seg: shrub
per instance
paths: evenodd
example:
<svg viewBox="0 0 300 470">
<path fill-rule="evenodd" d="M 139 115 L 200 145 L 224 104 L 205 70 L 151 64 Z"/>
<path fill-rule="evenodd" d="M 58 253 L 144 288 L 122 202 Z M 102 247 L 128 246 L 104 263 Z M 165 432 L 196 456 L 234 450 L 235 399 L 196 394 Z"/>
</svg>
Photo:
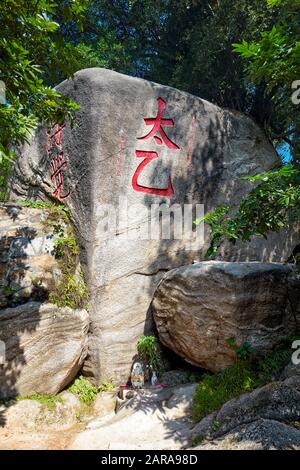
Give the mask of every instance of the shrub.
<svg viewBox="0 0 300 470">
<path fill-rule="evenodd" d="M 254 385 L 254 375 L 248 363 L 238 362 L 238 363 L 228 368 L 221 372 L 214 375 L 205 374 L 202 380 L 197 386 L 194 397 L 194 417 L 198 420 L 202 418 L 206 415 L 220 408 L 224 403 L 233 398 L 238 396 L 243 393 L 252 389 Z"/>
<path fill-rule="evenodd" d="M 272 353 L 261 359 L 258 363 L 258 376 L 259 376 L 257 384 L 260 385 L 264 384 L 271 380 L 278 375 L 284 368 L 284 367 L 290 363 L 293 351 L 290 344 L 292 340 L 287 343 L 289 344 L 276 348 Z"/>
<path fill-rule="evenodd" d="M 201 434 L 198 435 L 192 438 L 192 446 L 196 446 L 201 444 L 205 440 L 205 436 Z"/>
<path fill-rule="evenodd" d="M 116 391 L 116 386 L 112 383 L 108 381 L 103 381 L 99 387 L 99 392 L 112 392 Z"/>
<path fill-rule="evenodd" d="M 235 353 L 238 360 L 244 361 L 249 359 L 255 350 L 254 349 L 250 343 L 246 341 L 240 346 L 238 346 L 234 337 L 232 337 L 227 339 L 227 344 L 230 348 L 234 350 Z"/>
<path fill-rule="evenodd" d="M 139 353 L 143 358 L 150 366 L 154 370 L 159 374 L 161 373 L 162 369 L 162 363 L 158 347 L 159 347 L 158 339 L 154 336 L 143 336 L 138 340 L 137 347 Z"/>
<path fill-rule="evenodd" d="M 278 376 L 285 366 L 290 363 L 292 354 L 291 344 L 295 338 L 287 338 L 284 342 L 271 353 L 257 361 L 250 361 L 249 358 L 253 350 L 250 343 L 244 343 L 239 349 L 243 352 L 237 359 L 236 364 L 215 375 L 211 375 L 205 374 L 196 389 L 194 397 L 194 415 L 195 419 L 199 420 L 210 413 L 220 408 L 225 402 L 246 392 L 256 387 L 262 386 Z M 238 350 L 234 338 L 229 338 L 226 343 L 236 351 Z M 248 360 L 243 359 L 247 356 Z"/>
<path fill-rule="evenodd" d="M 96 397 L 98 391 L 96 387 L 91 384 L 88 380 L 81 376 L 77 378 L 76 378 L 67 390 L 78 396 L 81 402 L 86 405 L 89 406 L 92 404 Z"/>
</svg>

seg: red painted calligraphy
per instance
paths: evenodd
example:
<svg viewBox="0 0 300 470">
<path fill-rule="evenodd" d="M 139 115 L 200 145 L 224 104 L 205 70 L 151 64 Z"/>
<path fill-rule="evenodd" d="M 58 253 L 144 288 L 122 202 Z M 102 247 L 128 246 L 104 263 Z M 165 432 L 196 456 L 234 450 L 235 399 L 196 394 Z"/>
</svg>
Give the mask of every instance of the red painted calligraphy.
<svg viewBox="0 0 300 470">
<path fill-rule="evenodd" d="M 162 98 L 158 98 L 157 103 L 158 101 L 158 112 L 156 118 L 148 118 L 144 119 L 146 126 L 153 126 L 151 131 L 143 137 L 139 137 L 138 140 L 143 140 L 150 139 L 152 136 L 158 145 L 160 145 L 163 143 L 170 149 L 174 149 L 179 150 L 179 147 L 173 142 L 169 139 L 162 127 L 163 126 L 174 126 L 174 121 L 171 119 L 163 119 L 162 116 L 164 110 L 166 106 L 166 102 Z M 156 136 L 156 132 L 160 134 L 160 137 Z"/>
<path fill-rule="evenodd" d="M 152 129 L 145 135 L 136 139 L 141 140 L 147 140 L 153 138 L 157 145 L 164 145 L 169 149 L 176 150 L 180 150 L 180 147 L 169 138 L 164 131 L 163 126 L 173 127 L 174 123 L 173 119 L 163 118 L 163 113 L 166 107 L 166 102 L 161 98 L 157 98 L 158 107 L 158 111 L 155 118 L 145 118 L 144 121 L 147 126 L 152 126 Z M 138 181 L 139 176 L 145 167 L 152 161 L 160 157 L 157 152 L 153 151 L 136 150 L 135 154 L 137 158 L 145 158 L 137 167 L 132 179 L 132 186 L 135 191 L 167 197 L 171 197 L 174 193 L 171 177 L 168 178 L 168 187 L 163 189 L 147 187 L 139 184 Z"/>
<path fill-rule="evenodd" d="M 47 132 L 47 151 L 49 154 L 51 150 L 53 146 L 53 145 L 59 147 L 61 146 L 63 133 L 62 132 L 65 125 L 60 126 L 59 124 L 56 124 L 51 130 L 50 132 Z"/>
<path fill-rule="evenodd" d="M 174 193 L 171 178 L 169 175 L 168 186 L 166 189 L 150 188 L 138 184 L 138 178 L 140 174 L 147 164 L 148 164 L 153 160 L 160 157 L 156 152 L 148 151 L 142 151 L 136 150 L 136 157 L 141 158 L 145 158 L 138 166 L 136 170 L 132 179 L 132 185 L 134 190 L 141 192 L 162 196 L 171 197 Z"/>
<path fill-rule="evenodd" d="M 54 192 L 52 194 L 60 200 L 64 200 L 68 195 L 69 197 L 70 191 L 66 194 L 62 196 L 63 182 L 63 177 L 62 172 L 65 168 L 67 165 L 67 163 L 64 156 L 64 152 L 59 152 L 56 157 L 53 158 L 51 162 L 52 170 L 51 179 L 52 183 L 54 181 L 56 188 Z"/>
<path fill-rule="evenodd" d="M 61 151 L 61 147 L 63 135 L 63 130 L 65 125 L 56 124 L 47 134 L 47 153 L 49 154 L 53 152 L 53 147 L 56 154 L 52 158 L 51 162 L 52 172 L 50 176 L 51 182 L 55 185 L 55 189 L 52 193 L 52 195 L 61 201 L 70 195 L 70 191 L 63 195 L 63 171 L 65 171 L 67 166 L 67 162 L 63 151 Z"/>
</svg>

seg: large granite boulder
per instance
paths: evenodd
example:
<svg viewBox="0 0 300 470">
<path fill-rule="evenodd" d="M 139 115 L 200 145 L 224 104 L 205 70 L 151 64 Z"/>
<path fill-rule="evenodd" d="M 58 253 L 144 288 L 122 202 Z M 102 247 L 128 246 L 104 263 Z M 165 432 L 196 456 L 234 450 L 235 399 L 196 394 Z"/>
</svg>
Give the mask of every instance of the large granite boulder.
<svg viewBox="0 0 300 470">
<path fill-rule="evenodd" d="M 263 354 L 270 351 L 285 338 L 297 331 L 297 319 L 289 298 L 289 279 L 293 266 L 273 263 L 237 263 L 209 261 L 178 268 L 167 273 L 156 290 L 152 304 L 152 308 L 159 336 L 162 343 L 192 364 L 214 371 L 219 371 L 234 363 L 236 359 L 235 351 L 228 343 L 229 338 L 234 338 L 238 347 L 246 342 L 250 343 L 257 354 Z"/>
<path fill-rule="evenodd" d="M 59 392 L 75 377 L 81 366 L 86 355 L 87 332 L 89 324 L 88 312 L 79 309 L 73 310 L 67 307 L 60 308 L 52 304 L 36 302 L 28 302 L 13 308 L 2 309 L 0 313 L 0 338 L 5 346 L 5 359 L 0 367 L 0 397 L 6 397 L 29 394 L 33 392 L 52 394 Z"/>
<path fill-rule="evenodd" d="M 11 188 L 11 198 L 54 199 L 64 203 L 69 209 L 79 236 L 83 265 L 91 294 L 90 306 L 91 324 L 89 343 L 89 354 L 84 367 L 85 373 L 99 383 L 104 378 L 127 380 L 139 336 L 152 330 L 152 322 L 149 307 L 153 293 L 164 272 L 175 267 L 202 259 L 209 243 L 209 236 L 203 245 L 202 225 L 196 234 L 186 233 L 185 239 L 180 233 L 183 204 L 194 204 L 194 213 L 185 211 L 187 224 L 195 216 L 196 204 L 205 204 L 205 211 L 210 211 L 218 205 L 225 203 L 236 204 L 250 189 L 250 183 L 239 180 L 243 176 L 272 168 L 277 160 L 274 150 L 260 129 L 247 116 L 219 108 L 204 100 L 168 87 L 98 68 L 78 71 L 72 80 L 65 81 L 57 87 L 63 93 L 74 98 L 82 106 L 76 113 L 76 122 L 73 128 L 67 122 L 63 128 L 56 125 L 50 132 L 41 127 L 30 145 L 24 147 L 17 162 Z M 282 237 L 276 234 L 269 243 L 262 239 L 234 250 L 229 247 L 224 255 L 224 259 L 282 260 L 291 253 L 295 241 L 289 232 Z M 175 235 L 161 237 L 156 227 L 149 237 L 149 207 L 154 209 L 151 220 L 157 222 L 162 203 L 168 205 L 178 204 L 179 214 L 174 214 Z"/>
</svg>

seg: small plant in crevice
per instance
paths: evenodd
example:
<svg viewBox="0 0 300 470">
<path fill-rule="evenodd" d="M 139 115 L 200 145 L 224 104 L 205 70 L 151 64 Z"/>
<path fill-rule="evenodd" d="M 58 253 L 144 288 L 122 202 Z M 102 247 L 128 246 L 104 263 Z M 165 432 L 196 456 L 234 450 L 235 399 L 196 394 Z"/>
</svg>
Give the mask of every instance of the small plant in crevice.
<svg viewBox="0 0 300 470">
<path fill-rule="evenodd" d="M 221 423 L 217 420 L 214 420 L 211 426 L 212 431 L 215 432 L 221 427 Z"/>
<path fill-rule="evenodd" d="M 250 342 L 246 341 L 240 346 L 238 346 L 234 337 L 232 337 L 227 339 L 227 344 L 230 348 L 234 350 L 235 353 L 238 360 L 245 361 L 249 359 L 254 352 L 255 350 L 252 346 Z"/>
<path fill-rule="evenodd" d="M 192 446 L 196 446 L 201 444 L 205 440 L 205 436 L 201 434 L 198 435 L 192 438 Z"/>
<path fill-rule="evenodd" d="M 98 389 L 99 392 L 114 392 L 118 389 L 117 388 L 112 382 L 107 381 L 103 381 L 100 385 Z"/>
<path fill-rule="evenodd" d="M 18 292 L 18 289 L 13 288 L 9 286 L 6 286 L 2 288 L 2 290 L 3 294 L 7 297 L 11 297 L 13 295 L 17 292 Z"/>
<path fill-rule="evenodd" d="M 63 403 L 63 398 L 59 395 L 50 395 L 37 393 L 33 393 L 31 394 L 22 396 L 18 396 L 16 399 L 17 401 L 26 400 L 33 400 L 37 401 L 48 408 L 50 410 L 54 410 L 57 403 Z"/>
<path fill-rule="evenodd" d="M 51 219 L 47 221 L 48 226 L 53 226 L 56 235 L 55 242 L 55 256 L 58 262 L 58 267 L 60 270 L 60 277 L 58 282 L 49 295 L 49 300 L 59 306 L 74 308 L 86 308 L 88 303 L 88 290 L 80 264 L 80 253 L 73 227 L 68 222 L 68 224 L 63 220 L 62 224 L 56 221 L 51 222 Z"/>
<path fill-rule="evenodd" d="M 21 206 L 36 209 L 47 209 L 52 210 L 56 212 L 58 211 L 60 212 L 63 210 L 67 211 L 67 207 L 66 209 L 65 206 L 57 204 L 53 202 L 47 201 L 33 200 L 27 199 L 29 200 L 21 200 L 17 201 Z"/>
<path fill-rule="evenodd" d="M 154 336 L 151 335 L 147 336 L 144 335 L 139 338 L 137 345 L 138 352 L 143 359 L 150 367 L 153 370 L 159 375 L 162 373 L 162 361 L 161 356 L 159 350 L 159 346 L 158 339 Z"/>
<path fill-rule="evenodd" d="M 80 376 L 75 379 L 70 386 L 69 385 L 68 391 L 78 396 L 79 400 L 84 404 L 88 406 L 91 406 L 95 399 L 97 395 L 98 391 L 97 387 L 93 386 L 89 381 L 82 376 Z"/>
<path fill-rule="evenodd" d="M 14 162 L 12 158 L 12 160 L 3 158 L 0 157 L 0 202 L 5 202 L 7 199 L 7 194 L 8 184 L 9 178 L 11 174 Z"/>
<path fill-rule="evenodd" d="M 278 377 L 282 370 L 291 362 L 291 358 L 293 351 L 292 347 L 291 349 L 292 340 L 287 340 L 286 344 L 279 346 L 272 352 L 259 360 L 256 366 L 258 375 L 257 382 L 258 385 L 262 385 Z"/>
</svg>

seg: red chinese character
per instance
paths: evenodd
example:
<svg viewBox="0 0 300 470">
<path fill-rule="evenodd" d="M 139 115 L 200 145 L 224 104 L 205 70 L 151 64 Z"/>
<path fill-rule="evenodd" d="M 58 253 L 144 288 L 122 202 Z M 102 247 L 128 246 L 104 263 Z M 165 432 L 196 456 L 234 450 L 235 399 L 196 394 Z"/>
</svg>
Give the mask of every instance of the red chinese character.
<svg viewBox="0 0 300 470">
<path fill-rule="evenodd" d="M 170 140 L 161 126 L 174 126 L 174 121 L 171 119 L 164 119 L 162 116 L 166 106 L 166 102 L 161 98 L 157 98 L 158 106 L 158 110 L 156 118 L 148 118 L 144 119 L 145 124 L 152 127 L 151 131 L 143 137 L 139 137 L 138 140 L 146 140 L 153 137 L 156 143 L 159 145 L 165 144 L 169 149 L 180 150 L 179 146 Z M 138 184 L 138 178 L 144 168 L 153 160 L 159 158 L 159 156 L 156 152 L 150 151 L 146 151 L 136 150 L 136 157 L 144 159 L 137 167 L 132 179 L 132 186 L 135 191 L 162 196 L 171 197 L 174 193 L 171 178 L 169 175 L 168 183 L 168 187 L 163 189 L 157 188 L 151 188 Z M 156 136 L 157 132 L 160 136 Z"/>
<path fill-rule="evenodd" d="M 56 188 L 52 195 L 60 200 L 62 200 L 69 196 L 70 192 L 70 190 L 67 194 L 63 195 L 62 196 L 63 176 L 62 171 L 64 170 L 67 165 L 63 152 L 59 152 L 56 157 L 52 159 L 51 164 L 52 168 L 51 181 L 53 181 L 54 180 Z"/>
<path fill-rule="evenodd" d="M 163 126 L 169 126 L 173 127 L 175 122 L 171 119 L 165 119 L 161 117 L 166 106 L 166 102 L 161 98 L 157 98 L 158 106 L 158 112 L 156 118 L 148 118 L 144 119 L 146 126 L 153 126 L 151 131 L 143 137 L 139 137 L 138 140 L 145 140 L 153 137 L 158 145 L 162 145 L 163 142 L 169 149 L 173 149 L 180 150 L 180 148 L 173 142 L 169 139 L 162 127 Z M 156 136 L 156 132 L 160 134 L 160 137 Z"/>
<path fill-rule="evenodd" d="M 53 145 L 60 147 L 61 145 L 63 133 L 62 132 L 65 125 L 60 126 L 59 124 L 56 124 L 47 135 L 47 152 L 49 153 L 51 150 Z"/>
<path fill-rule="evenodd" d="M 145 192 L 143 193 L 153 194 L 161 196 L 171 197 L 174 193 L 171 178 L 169 175 L 168 183 L 168 187 L 165 189 L 151 188 L 143 186 L 138 183 L 138 178 L 143 169 L 153 160 L 159 158 L 159 156 L 156 152 L 148 151 L 142 151 L 138 150 L 134 153 L 136 153 L 136 157 L 141 158 L 145 158 L 138 166 L 134 174 L 132 179 L 132 183 L 133 189 L 139 192 Z"/>
</svg>

